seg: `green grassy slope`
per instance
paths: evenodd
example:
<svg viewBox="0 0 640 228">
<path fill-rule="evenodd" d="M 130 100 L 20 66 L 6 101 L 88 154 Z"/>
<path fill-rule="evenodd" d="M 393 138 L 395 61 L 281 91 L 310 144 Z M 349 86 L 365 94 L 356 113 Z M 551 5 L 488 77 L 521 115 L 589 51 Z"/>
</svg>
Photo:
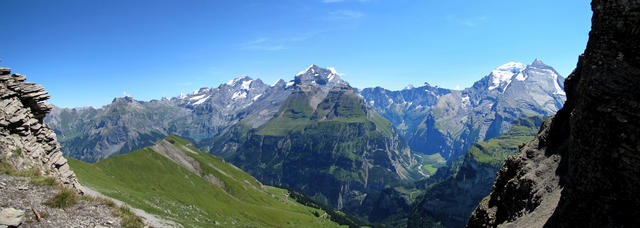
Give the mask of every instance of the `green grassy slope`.
<svg viewBox="0 0 640 228">
<path fill-rule="evenodd" d="M 269 186 L 264 186 L 248 174 L 225 162 L 221 159 L 197 150 L 187 141 L 171 136 L 166 139 L 200 164 L 201 174 L 193 173 L 158 153 L 151 146 L 128 154 L 117 156 L 91 164 L 71 159 L 69 162 L 82 184 L 95 189 L 106 195 L 126 202 L 132 206 L 177 222 L 187 227 L 211 227 L 217 224 L 222 227 L 337 227 L 338 225 L 330 220 L 324 211 L 299 204 L 289 196 L 289 191 Z M 212 175 L 223 184 L 215 185 L 200 176 Z"/>
<path fill-rule="evenodd" d="M 501 166 L 505 158 L 518 152 L 518 146 L 529 141 L 535 136 L 542 121 L 541 117 L 535 116 L 533 117 L 517 119 L 513 124 L 511 129 L 506 133 L 494 139 L 489 140 L 485 142 L 480 142 L 471 147 L 467 152 L 472 158 L 474 160 L 481 163 L 485 163 L 495 167 Z"/>
<path fill-rule="evenodd" d="M 282 136 L 286 135 L 291 131 L 301 131 L 310 121 L 309 119 L 313 112 L 313 108 L 308 103 L 308 95 L 302 91 L 296 91 L 287 98 L 274 118 L 259 128 L 258 134 L 262 135 L 277 136 Z"/>
</svg>

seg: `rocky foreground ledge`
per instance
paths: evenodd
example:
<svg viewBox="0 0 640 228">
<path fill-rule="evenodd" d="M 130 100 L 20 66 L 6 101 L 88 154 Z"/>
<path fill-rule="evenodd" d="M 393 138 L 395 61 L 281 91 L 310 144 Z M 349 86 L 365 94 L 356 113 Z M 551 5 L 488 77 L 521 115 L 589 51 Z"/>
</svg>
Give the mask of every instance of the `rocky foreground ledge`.
<svg viewBox="0 0 640 228">
<path fill-rule="evenodd" d="M 79 184 L 75 174 L 70 169 L 60 150 L 60 146 L 56 138 L 56 134 L 43 122 L 44 116 L 52 110 L 52 106 L 44 101 L 51 98 L 43 87 L 31 82 L 25 82 L 26 76 L 18 74 L 11 74 L 10 68 L 0 67 L 0 158 L 1 162 L 7 163 L 19 171 L 32 170 L 38 170 L 42 175 L 54 177 L 60 184 L 80 192 Z"/>
</svg>

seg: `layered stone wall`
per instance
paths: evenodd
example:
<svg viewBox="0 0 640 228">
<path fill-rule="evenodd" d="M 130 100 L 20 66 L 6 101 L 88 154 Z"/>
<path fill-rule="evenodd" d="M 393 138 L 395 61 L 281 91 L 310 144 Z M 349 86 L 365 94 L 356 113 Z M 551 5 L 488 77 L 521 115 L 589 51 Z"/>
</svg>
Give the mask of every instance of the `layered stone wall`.
<svg viewBox="0 0 640 228">
<path fill-rule="evenodd" d="M 9 68 L 0 67 L 0 159 L 9 164 L 18 170 L 26 170 L 35 169 L 40 171 L 42 175 L 55 177 L 61 184 L 75 189 L 79 186 L 76 176 L 70 169 L 60 150 L 60 146 L 56 138 L 56 134 L 43 121 L 45 115 L 51 111 L 52 106 L 44 101 L 50 97 L 43 87 L 31 82 L 25 82 L 26 76 L 18 74 L 12 74 Z"/>
</svg>

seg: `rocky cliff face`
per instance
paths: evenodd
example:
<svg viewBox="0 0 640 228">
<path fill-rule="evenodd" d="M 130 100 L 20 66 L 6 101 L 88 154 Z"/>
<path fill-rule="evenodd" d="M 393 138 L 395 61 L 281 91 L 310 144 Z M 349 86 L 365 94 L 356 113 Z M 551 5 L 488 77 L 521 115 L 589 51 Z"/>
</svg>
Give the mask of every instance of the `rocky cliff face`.
<svg viewBox="0 0 640 228">
<path fill-rule="evenodd" d="M 55 133 L 43 121 L 44 116 L 51 111 L 52 106 L 44 102 L 49 96 L 43 87 L 30 82 L 25 82 L 26 77 L 19 74 L 11 74 L 10 69 L 1 67 L 0 68 L 0 159 L 19 170 L 37 169 L 44 175 L 52 176 L 65 186 L 76 188 L 78 183 L 74 173 L 70 170 L 66 160 L 62 155 Z"/>
<path fill-rule="evenodd" d="M 592 29 L 585 53 L 580 57 L 576 69 L 565 81 L 567 100 L 564 107 L 555 116 L 552 122 L 544 125 L 536 138 L 525 146 L 516 157 L 508 158 L 498 174 L 491 195 L 483 200 L 471 216 L 468 227 L 522 226 L 537 227 L 545 226 L 562 227 L 633 227 L 640 223 L 640 187 L 640 139 L 640 60 L 640 0 L 594 0 L 591 5 L 593 10 Z"/>
</svg>

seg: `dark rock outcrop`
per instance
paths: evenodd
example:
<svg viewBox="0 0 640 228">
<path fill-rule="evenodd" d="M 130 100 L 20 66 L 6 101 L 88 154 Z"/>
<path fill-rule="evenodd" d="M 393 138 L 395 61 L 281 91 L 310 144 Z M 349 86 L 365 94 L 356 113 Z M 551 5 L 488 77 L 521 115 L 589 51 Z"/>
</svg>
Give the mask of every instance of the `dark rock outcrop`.
<svg viewBox="0 0 640 228">
<path fill-rule="evenodd" d="M 12 74 L 9 68 L 0 67 L 0 159 L 19 170 L 25 170 L 34 169 L 39 170 L 41 174 L 55 177 L 63 185 L 77 189 L 78 183 L 74 173 L 70 170 L 66 160 L 62 155 L 55 133 L 43 121 L 45 115 L 51 111 L 52 106 L 44 101 L 50 97 L 42 86 L 29 82 L 25 82 L 26 77 L 19 74 Z"/>
<path fill-rule="evenodd" d="M 483 200 L 470 218 L 468 227 L 524 226 L 533 227 L 633 227 L 640 223 L 640 139 L 640 8 L 640 0 L 594 0 L 591 5 L 593 10 L 592 29 L 585 53 L 580 57 L 576 68 L 565 82 L 567 100 L 564 107 L 555 116 L 551 123 L 543 125 L 537 137 L 523 148 L 519 155 L 507 159 L 499 172 L 491 195 Z"/>
</svg>

